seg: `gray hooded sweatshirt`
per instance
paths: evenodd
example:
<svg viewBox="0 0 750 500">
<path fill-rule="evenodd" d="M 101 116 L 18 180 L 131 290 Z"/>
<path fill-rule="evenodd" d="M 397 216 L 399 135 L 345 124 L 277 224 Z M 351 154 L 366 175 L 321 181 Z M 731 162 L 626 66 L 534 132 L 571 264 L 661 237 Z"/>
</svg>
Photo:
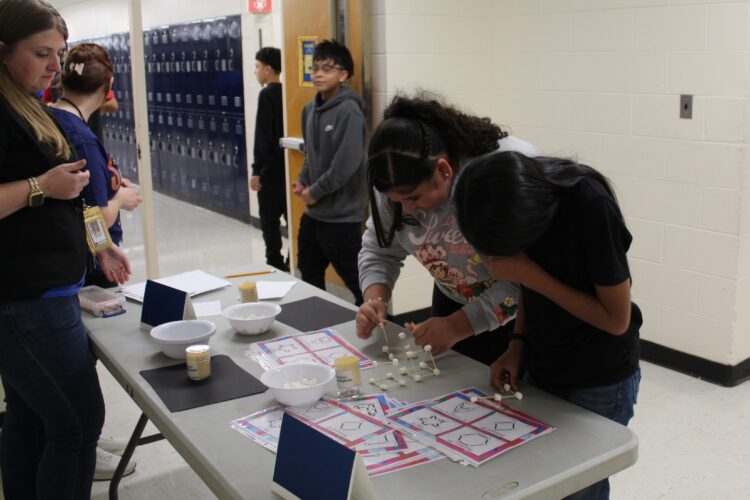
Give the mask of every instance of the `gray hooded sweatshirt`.
<svg viewBox="0 0 750 500">
<path fill-rule="evenodd" d="M 305 143 L 305 159 L 298 181 L 309 187 L 310 195 L 316 200 L 315 204 L 306 207 L 306 214 L 314 219 L 325 222 L 342 223 L 361 222 L 366 219 L 368 202 L 364 148 L 366 128 L 363 112 L 363 100 L 348 87 L 343 87 L 328 101 L 322 102 L 319 94 L 304 108 L 302 114 L 303 136 Z"/>
</svg>

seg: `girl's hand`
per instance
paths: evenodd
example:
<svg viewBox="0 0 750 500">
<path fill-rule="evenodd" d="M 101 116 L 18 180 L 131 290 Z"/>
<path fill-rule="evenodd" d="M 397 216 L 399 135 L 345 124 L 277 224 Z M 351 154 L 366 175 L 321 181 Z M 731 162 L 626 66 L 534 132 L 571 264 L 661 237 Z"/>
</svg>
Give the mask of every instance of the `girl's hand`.
<svg viewBox="0 0 750 500">
<path fill-rule="evenodd" d="M 138 192 L 134 188 L 130 187 L 123 186 L 125 185 L 121 186 L 116 195 L 122 209 L 130 211 L 134 210 L 142 202 L 142 198 Z"/>
<path fill-rule="evenodd" d="M 415 343 L 420 346 L 432 345 L 432 355 L 437 355 L 441 354 L 449 349 L 459 341 L 469 337 L 473 334 L 470 327 L 468 331 L 453 315 L 446 317 L 436 317 L 430 318 L 420 324 L 408 323 L 404 325 L 413 335 L 415 339 Z"/>
<path fill-rule="evenodd" d="M 509 383 L 513 391 L 519 391 L 518 377 L 520 372 L 522 357 L 522 351 L 523 347 L 521 341 L 512 341 L 505 353 L 498 358 L 491 366 L 491 384 L 502 393 L 506 392 L 504 385 Z"/>
<path fill-rule="evenodd" d="M 71 163 L 61 164 L 49 170 L 37 178 L 45 198 L 68 200 L 76 198 L 89 181 L 90 172 L 80 170 L 86 166 L 86 160 L 81 160 Z"/>
<path fill-rule="evenodd" d="M 495 279 L 509 281 L 524 284 L 526 284 L 535 277 L 535 272 L 539 269 L 537 264 L 533 261 L 524 252 L 516 255 L 504 257 L 500 256 L 489 256 L 484 258 L 485 263 L 490 272 Z"/>
<path fill-rule="evenodd" d="M 364 302 L 360 307 L 356 315 L 356 328 L 357 336 L 362 339 L 366 339 L 370 337 L 374 328 L 381 326 L 385 327 L 386 313 L 386 307 L 385 302 L 373 300 Z"/>
</svg>

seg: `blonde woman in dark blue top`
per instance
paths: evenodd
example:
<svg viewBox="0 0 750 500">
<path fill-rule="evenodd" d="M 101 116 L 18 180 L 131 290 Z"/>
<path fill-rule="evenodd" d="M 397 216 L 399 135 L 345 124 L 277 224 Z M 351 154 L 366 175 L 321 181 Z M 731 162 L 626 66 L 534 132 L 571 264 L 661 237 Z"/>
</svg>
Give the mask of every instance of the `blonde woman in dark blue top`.
<svg viewBox="0 0 750 500">
<path fill-rule="evenodd" d="M 641 311 L 630 299 L 631 280 L 626 253 L 632 240 L 610 184 L 602 174 L 590 167 L 560 158 L 528 157 L 518 153 L 506 152 L 482 156 L 465 167 L 456 183 L 454 200 L 462 233 L 480 253 L 494 277 L 520 283 L 521 291 L 515 329 L 509 348 L 491 365 L 491 383 L 502 391 L 506 383 L 518 389 L 521 369 L 525 367 L 527 380 L 556 395 L 624 425 L 632 418 L 640 380 L 639 359 L 639 329 L 642 323 Z M 609 483 L 606 479 L 570 496 L 577 499 L 605 499 L 609 497 Z"/>
</svg>

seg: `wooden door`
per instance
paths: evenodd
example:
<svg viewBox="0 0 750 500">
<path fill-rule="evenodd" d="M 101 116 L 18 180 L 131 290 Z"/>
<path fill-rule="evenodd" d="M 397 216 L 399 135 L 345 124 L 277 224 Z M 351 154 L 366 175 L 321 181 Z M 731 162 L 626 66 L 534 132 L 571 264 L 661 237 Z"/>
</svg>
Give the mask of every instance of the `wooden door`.
<svg viewBox="0 0 750 500">
<path fill-rule="evenodd" d="M 350 83 L 352 88 L 362 97 L 364 84 L 368 79 L 369 57 L 362 56 L 369 47 L 369 42 L 363 36 L 369 37 L 369 30 L 362 31 L 361 27 L 363 19 L 369 24 L 369 17 L 364 17 L 366 0 L 346 0 L 346 16 L 336 15 L 341 11 L 339 2 L 335 0 L 284 0 L 282 4 L 283 26 L 283 73 L 284 89 L 285 133 L 286 137 L 302 137 L 301 122 L 301 115 L 303 107 L 315 97 L 315 88 L 301 84 L 301 41 L 313 38 L 318 41 L 334 38 L 348 46 L 353 56 L 355 72 Z M 300 219 L 306 207 L 300 198 L 291 194 L 291 184 L 298 179 L 303 164 L 304 154 L 293 150 L 286 150 L 288 191 L 290 202 L 289 229 L 290 245 L 290 262 L 292 270 L 296 268 L 297 238 Z M 343 282 L 329 265 L 326 279 L 343 287 Z M 339 24 L 335 21 L 336 17 L 345 19 L 346 26 L 343 30 L 339 30 Z M 369 99 L 364 99 L 369 109 Z M 345 40 L 338 34 L 343 33 Z"/>
</svg>

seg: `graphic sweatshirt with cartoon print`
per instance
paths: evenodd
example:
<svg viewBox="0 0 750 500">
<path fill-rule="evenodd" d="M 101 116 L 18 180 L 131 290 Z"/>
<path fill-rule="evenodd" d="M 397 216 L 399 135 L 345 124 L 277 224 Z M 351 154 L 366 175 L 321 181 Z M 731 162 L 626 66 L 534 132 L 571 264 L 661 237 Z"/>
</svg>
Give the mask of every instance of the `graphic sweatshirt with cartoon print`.
<svg viewBox="0 0 750 500">
<path fill-rule="evenodd" d="M 516 317 L 519 284 L 494 279 L 475 250 L 466 240 L 460 231 L 453 206 L 449 199 L 435 210 L 429 211 L 418 209 L 411 215 L 418 221 L 416 225 L 404 224 L 401 230 L 396 231 L 391 246 L 384 248 L 379 247 L 372 217 L 368 218 L 359 256 L 360 287 L 363 291 L 373 284 L 383 284 L 392 291 L 406 256 L 412 255 L 428 270 L 441 292 L 454 301 L 464 305 L 463 309 L 473 329 L 475 335 L 498 328 Z M 499 141 L 499 150 L 519 152 L 529 156 L 536 156 L 541 154 L 536 147 L 523 140 L 508 136 Z M 380 192 L 376 194 L 382 222 L 387 229 L 393 223 L 387 208 L 388 198 Z"/>
</svg>

